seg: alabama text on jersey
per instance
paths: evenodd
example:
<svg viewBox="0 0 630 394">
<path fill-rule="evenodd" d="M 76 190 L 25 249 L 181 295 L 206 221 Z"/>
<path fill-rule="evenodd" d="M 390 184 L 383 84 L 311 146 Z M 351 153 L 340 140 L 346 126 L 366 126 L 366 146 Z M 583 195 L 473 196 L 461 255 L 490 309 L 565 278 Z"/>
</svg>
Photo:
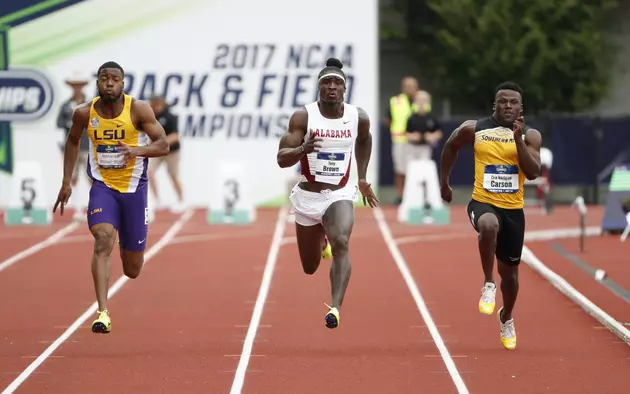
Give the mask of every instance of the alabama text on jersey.
<svg viewBox="0 0 630 394">
<path fill-rule="evenodd" d="M 308 113 L 308 122 L 305 140 L 318 137 L 323 138 L 322 146 L 318 152 L 313 152 L 308 154 L 300 160 L 301 172 L 301 181 L 318 182 L 343 186 L 347 183 L 350 173 L 354 144 L 357 136 L 359 117 L 357 108 L 344 102 L 344 114 L 342 118 L 336 119 L 328 119 L 321 114 L 317 102 L 312 103 L 305 106 Z"/>
</svg>

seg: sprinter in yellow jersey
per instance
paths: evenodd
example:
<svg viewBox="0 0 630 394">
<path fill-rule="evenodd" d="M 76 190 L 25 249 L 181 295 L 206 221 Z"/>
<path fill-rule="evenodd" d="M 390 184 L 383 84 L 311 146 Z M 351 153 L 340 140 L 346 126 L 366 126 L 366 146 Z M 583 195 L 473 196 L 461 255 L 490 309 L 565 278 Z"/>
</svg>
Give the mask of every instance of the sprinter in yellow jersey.
<svg viewBox="0 0 630 394">
<path fill-rule="evenodd" d="M 482 314 L 490 315 L 494 312 L 496 291 L 496 286 L 493 275 L 495 254 L 498 261 L 498 271 L 501 278 L 501 289 L 503 297 L 503 307 L 498 310 L 501 342 L 506 349 L 514 349 L 516 345 L 516 334 L 512 313 L 518 293 L 518 272 L 524 240 L 525 227 L 523 187 L 525 179 L 533 180 L 538 177 L 541 171 L 540 150 L 542 142 L 541 134 L 523 123 L 522 89 L 514 82 L 504 82 L 496 88 L 492 116 L 483 119 L 466 121 L 453 132 L 445 144 L 441 159 L 441 194 L 444 201 L 451 203 L 452 191 L 448 180 L 459 150 L 465 145 L 473 145 L 475 160 L 474 190 L 467 211 L 473 227 L 479 234 L 478 239 L 479 251 L 485 279 L 478 307 Z"/>
<path fill-rule="evenodd" d="M 86 128 L 90 141 L 87 171 L 92 181 L 88 206 L 88 226 L 95 240 L 92 262 L 92 272 L 98 305 L 97 318 L 92 324 L 92 331 L 96 333 L 109 333 L 112 327 L 107 304 L 109 281 L 109 260 L 118 231 L 120 254 L 125 275 L 130 278 L 137 278 L 143 265 L 148 232 L 148 218 L 147 201 L 148 193 L 147 176 L 148 158 L 168 155 L 169 149 L 164 129 L 156 119 L 153 111 L 149 105 L 123 93 L 124 83 L 124 72 L 121 66 L 114 62 L 107 62 L 98 69 L 97 82 L 98 96 L 90 102 L 78 106 L 73 113 L 71 129 L 65 145 L 63 182 L 53 212 L 60 206 L 61 215 L 71 195 L 70 181 L 77 159 L 80 137 Z"/>
</svg>

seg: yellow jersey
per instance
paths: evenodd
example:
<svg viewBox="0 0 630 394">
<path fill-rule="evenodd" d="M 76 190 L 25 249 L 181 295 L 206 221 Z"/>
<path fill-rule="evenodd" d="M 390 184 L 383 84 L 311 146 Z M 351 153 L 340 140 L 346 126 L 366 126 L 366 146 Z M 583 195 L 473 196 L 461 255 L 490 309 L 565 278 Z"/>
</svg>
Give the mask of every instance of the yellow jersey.
<svg viewBox="0 0 630 394">
<path fill-rule="evenodd" d="M 406 137 L 407 124 L 409 117 L 415 112 L 417 112 L 417 105 L 411 101 L 409 97 L 406 94 L 402 93 L 398 95 L 390 98 L 390 114 L 391 118 L 390 131 L 393 144 L 394 143 L 407 143 L 407 135 Z"/>
<path fill-rule="evenodd" d="M 125 163 L 123 154 L 117 151 L 118 140 L 131 147 L 148 145 L 149 139 L 144 132 L 136 129 L 131 118 L 131 104 L 134 97 L 124 94 L 124 107 L 119 116 L 110 119 L 99 116 L 94 107 L 100 97 L 96 97 L 92 100 L 87 131 L 90 143 L 90 149 L 88 155 L 88 174 L 93 180 L 102 182 L 110 188 L 122 193 L 134 193 L 140 185 L 145 185 L 147 181 L 148 158 L 136 157 Z"/>
<path fill-rule="evenodd" d="M 524 191 L 523 187 L 526 177 L 519 167 L 517 150 L 512 129 L 499 125 L 491 116 L 477 121 L 475 129 L 475 140 L 473 145 L 475 162 L 475 177 L 472 198 L 477 201 L 506 209 L 518 209 L 524 207 Z M 528 128 L 526 125 L 522 133 L 523 137 Z"/>
</svg>

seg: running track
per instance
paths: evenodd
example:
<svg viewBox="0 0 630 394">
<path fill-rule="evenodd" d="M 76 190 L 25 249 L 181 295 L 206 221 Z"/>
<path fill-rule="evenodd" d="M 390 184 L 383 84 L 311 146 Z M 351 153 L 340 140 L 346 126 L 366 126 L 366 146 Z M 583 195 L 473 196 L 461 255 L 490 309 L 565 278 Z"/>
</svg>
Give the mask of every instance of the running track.
<svg viewBox="0 0 630 394">
<path fill-rule="evenodd" d="M 517 350 L 508 353 L 499 343 L 497 317 L 479 315 L 477 305 L 482 278 L 476 250 L 476 239 L 464 214 L 464 207 L 452 207 L 453 224 L 443 228 L 410 227 L 396 223 L 394 208 L 383 207 L 384 220 L 377 221 L 372 210 L 358 208 L 351 246 L 353 273 L 341 316 L 341 327 L 331 331 L 324 327 L 325 302 L 329 302 L 328 263 L 324 261 L 314 276 L 303 275 L 297 256 L 293 225 L 277 218 L 285 211 L 261 210 L 256 224 L 244 227 L 208 227 L 202 210 L 182 217 L 160 212 L 150 229 L 148 260 L 139 279 L 123 282 L 110 301 L 114 329 L 110 335 L 94 335 L 89 328 L 93 313 L 61 342 L 59 338 L 94 302 L 89 265 L 92 245 L 85 223 L 67 229 L 68 219 L 61 219 L 48 229 L 0 228 L 0 268 L 5 260 L 66 228 L 58 240 L 0 270 L 0 391 L 22 393 L 79 393 L 108 391 L 118 393 L 236 393 L 241 386 L 243 393 L 558 393 L 621 393 L 630 386 L 630 348 L 525 264 L 521 270 L 521 290 L 515 313 L 518 342 Z M 551 249 L 550 241 L 535 241 L 527 245 L 546 264 L 619 321 L 630 322 L 630 306 Z M 628 260 L 613 256 L 625 252 L 618 239 L 588 238 L 586 260 L 599 260 L 630 289 Z M 528 231 L 576 226 L 577 220 L 569 208 L 561 208 L 548 218 L 529 211 Z M 111 285 L 123 274 L 115 251 L 112 260 Z M 588 226 L 598 226 L 603 212 L 595 208 L 588 216 Z M 576 253 L 577 239 L 554 240 Z M 60 345 L 45 357 L 40 356 L 51 344 Z M 21 382 L 15 391 L 5 389 L 13 382 Z M 422 298 L 411 296 L 416 285 Z M 387 242 L 389 234 L 400 243 Z M 38 367 L 20 375 L 30 365 Z"/>
</svg>

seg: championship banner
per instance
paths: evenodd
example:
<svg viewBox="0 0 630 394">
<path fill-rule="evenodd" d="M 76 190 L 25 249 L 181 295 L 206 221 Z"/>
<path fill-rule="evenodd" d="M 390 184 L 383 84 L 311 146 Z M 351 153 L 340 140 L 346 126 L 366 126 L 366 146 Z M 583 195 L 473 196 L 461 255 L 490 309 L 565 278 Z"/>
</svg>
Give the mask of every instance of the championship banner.
<svg viewBox="0 0 630 394">
<path fill-rule="evenodd" d="M 42 116 L 31 121 L 13 123 L 14 161 L 41 161 L 48 200 L 54 203 L 62 177 L 62 153 L 59 147 L 66 137 L 56 123 L 61 104 L 73 93 L 63 81 L 77 71 L 91 78 L 85 90 L 89 100 L 96 94 L 95 75 L 100 64 L 110 60 L 118 62 L 125 70 L 125 92 L 139 99 L 146 99 L 155 94 L 164 96 L 178 118 L 181 146 L 180 178 L 183 184 L 186 203 L 198 207 L 206 207 L 212 183 L 222 165 L 237 160 L 246 168 L 247 181 L 255 205 L 278 205 L 287 200 L 287 181 L 294 176 L 295 168 L 281 169 L 276 162 L 278 144 L 287 127 L 289 118 L 294 110 L 317 99 L 317 75 L 329 57 L 339 58 L 348 77 L 346 102 L 362 107 L 372 119 L 373 149 L 368 177 L 377 186 L 378 151 L 377 68 L 378 5 L 376 0 L 319 1 L 314 3 L 289 0 L 271 0 L 260 2 L 237 0 L 158 0 L 150 2 L 119 0 L 86 0 L 41 16 L 11 29 L 10 46 L 11 67 L 26 67 L 37 70 L 52 88 L 50 96 L 54 101 Z M 165 167 L 158 172 L 161 203 L 169 204 L 177 201 Z M 94 23 L 94 17 L 100 15 L 103 9 L 122 10 L 107 23 Z M 331 10 L 340 18 L 337 24 L 330 24 Z M 356 183 L 356 161 L 353 160 L 353 178 Z M 42 95 L 41 106 L 45 108 L 46 101 Z"/>
</svg>

